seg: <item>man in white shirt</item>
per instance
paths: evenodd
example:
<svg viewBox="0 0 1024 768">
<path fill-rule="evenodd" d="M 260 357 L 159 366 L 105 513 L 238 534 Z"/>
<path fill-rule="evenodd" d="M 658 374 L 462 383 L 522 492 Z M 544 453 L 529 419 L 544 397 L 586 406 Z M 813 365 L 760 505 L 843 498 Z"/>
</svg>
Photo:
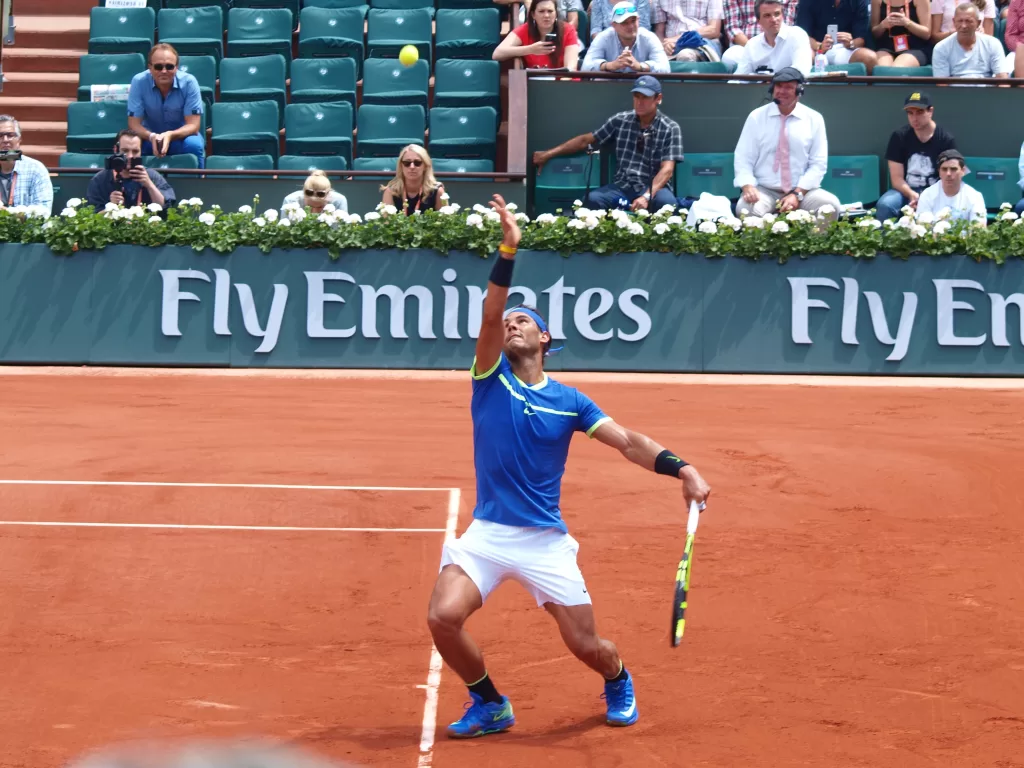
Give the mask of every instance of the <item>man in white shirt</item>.
<svg viewBox="0 0 1024 768">
<path fill-rule="evenodd" d="M 722 61 L 737 74 L 772 73 L 787 67 L 795 68 L 806 77 L 811 73 L 812 57 L 809 37 L 805 31 L 799 27 L 783 24 L 783 6 L 780 0 L 756 0 L 756 13 L 762 33 L 753 37 L 743 46 L 733 46 L 723 54 Z"/>
<path fill-rule="evenodd" d="M 917 215 L 928 214 L 936 216 L 945 209 L 950 209 L 953 220 L 973 221 L 985 227 L 987 221 L 987 210 L 982 194 L 964 182 L 965 164 L 964 157 L 956 150 L 946 150 L 939 155 L 939 170 L 940 180 L 922 192 L 917 202 Z"/>
<path fill-rule="evenodd" d="M 737 215 L 762 215 L 799 209 L 816 212 L 824 205 L 831 205 L 830 219 L 838 218 L 840 200 L 820 187 L 827 168 L 828 149 L 825 125 L 822 115 L 799 102 L 806 81 L 802 72 L 787 66 L 774 74 L 771 86 L 772 103 L 755 109 L 747 118 L 735 151 L 734 161 L 735 173 L 734 185 L 742 190 L 736 209 Z"/>
<path fill-rule="evenodd" d="M 1019 159 L 1018 166 L 1020 177 L 1018 183 L 1018 185 L 1024 193 L 1024 143 L 1022 143 Z M 1015 205 L 1014 210 L 1019 216 L 1024 215 L 1024 196 Z"/>
<path fill-rule="evenodd" d="M 996 37 L 978 33 L 982 13 L 973 3 L 965 2 L 957 6 L 954 18 L 956 33 L 940 41 L 934 46 L 932 58 L 933 76 L 938 77 L 953 77 L 974 78 L 985 77 L 1008 78 L 1004 63 L 1005 55 L 1002 45 Z"/>
</svg>

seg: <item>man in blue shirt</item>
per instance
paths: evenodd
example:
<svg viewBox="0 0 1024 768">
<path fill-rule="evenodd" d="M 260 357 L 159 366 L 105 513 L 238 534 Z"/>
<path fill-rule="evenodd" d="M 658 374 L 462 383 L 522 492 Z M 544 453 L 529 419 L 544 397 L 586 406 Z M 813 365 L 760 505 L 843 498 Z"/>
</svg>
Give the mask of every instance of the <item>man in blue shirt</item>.
<svg viewBox="0 0 1024 768">
<path fill-rule="evenodd" d="M 812 51 L 825 53 L 828 64 L 837 65 L 852 63 L 863 63 L 870 75 L 877 60 L 875 52 L 865 47 L 866 41 L 871 39 L 871 0 L 800 0 L 796 16 L 796 24 L 808 34 Z M 829 33 L 829 26 L 835 26 L 835 40 Z"/>
<path fill-rule="evenodd" d="M 497 194 L 491 205 L 501 218 L 504 237 L 489 280 L 472 368 L 472 413 L 477 496 L 473 522 L 460 538 L 445 543 L 439 575 L 429 605 L 428 622 L 437 651 L 468 686 L 472 702 L 461 719 L 447 727 L 450 738 L 468 738 L 507 730 L 516 722 L 508 697 L 499 694 L 486 669 L 481 653 L 463 625 L 499 584 L 508 579 L 519 581 L 555 620 L 569 651 L 604 678 L 608 725 L 632 726 L 639 717 L 632 681 L 613 643 L 598 636 L 591 600 L 576 559 L 579 544 L 568 533 L 559 508 L 561 481 L 572 436 L 578 431 L 620 451 L 625 458 L 645 468 L 681 479 L 684 504 L 696 502 L 703 506 L 711 488 L 691 465 L 645 436 L 618 425 L 581 392 L 548 378 L 542 366 L 552 340 L 544 319 L 531 307 L 520 306 L 505 310 L 520 233 L 514 215 Z"/>
<path fill-rule="evenodd" d="M 158 44 L 151 49 L 148 59 L 148 70 L 140 73 L 133 78 L 129 92 L 127 107 L 129 127 L 143 138 L 143 155 L 163 156 L 189 153 L 197 156 L 200 168 L 204 167 L 206 136 L 200 134 L 204 106 L 199 85 L 194 76 L 177 71 L 178 53 L 170 44 Z"/>
</svg>

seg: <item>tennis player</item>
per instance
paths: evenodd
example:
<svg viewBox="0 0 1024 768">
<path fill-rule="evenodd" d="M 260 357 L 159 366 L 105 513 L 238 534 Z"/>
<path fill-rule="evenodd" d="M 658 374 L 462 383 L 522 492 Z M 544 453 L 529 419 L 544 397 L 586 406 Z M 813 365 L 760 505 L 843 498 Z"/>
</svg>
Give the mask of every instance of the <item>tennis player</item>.
<svg viewBox="0 0 1024 768">
<path fill-rule="evenodd" d="M 702 504 L 711 490 L 697 470 L 649 438 L 618 425 L 581 392 L 548 378 L 542 366 L 552 340 L 544 319 L 533 309 L 522 305 L 504 312 L 521 234 L 515 218 L 498 194 L 489 205 L 500 215 L 504 238 L 490 276 L 472 369 L 472 413 L 477 496 L 473 522 L 462 536 L 444 545 L 440 572 L 429 605 L 428 622 L 437 650 L 468 687 L 471 700 L 462 718 L 447 728 L 450 738 L 469 738 L 507 730 L 516 722 L 510 700 L 498 691 L 485 666 L 481 652 L 463 626 L 499 584 L 509 578 L 519 582 L 553 616 L 568 650 L 604 678 L 608 725 L 631 726 L 639 717 L 633 683 L 614 644 L 598 635 L 591 600 L 576 558 L 579 544 L 568 532 L 559 509 L 560 489 L 571 438 L 578 431 L 620 451 L 625 458 L 649 470 L 680 479 L 686 509 L 692 499 Z"/>
</svg>

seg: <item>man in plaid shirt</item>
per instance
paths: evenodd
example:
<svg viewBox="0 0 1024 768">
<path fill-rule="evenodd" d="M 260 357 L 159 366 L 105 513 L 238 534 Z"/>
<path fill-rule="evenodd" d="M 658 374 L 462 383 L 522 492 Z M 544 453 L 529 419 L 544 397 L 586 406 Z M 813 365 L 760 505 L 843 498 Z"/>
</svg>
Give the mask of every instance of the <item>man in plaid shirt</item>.
<svg viewBox="0 0 1024 768">
<path fill-rule="evenodd" d="M 724 11 L 724 25 L 726 35 L 731 46 L 745 46 L 750 39 L 762 32 L 758 22 L 757 7 L 757 0 L 725 0 Z M 794 25 L 798 7 L 798 0 L 782 0 L 783 14 L 783 23 L 790 26 Z M 735 57 L 727 54 L 722 60 L 735 68 Z"/>
<path fill-rule="evenodd" d="M 652 11 L 653 30 L 663 42 L 666 54 L 670 59 L 675 58 L 675 46 L 678 39 L 684 32 L 695 31 L 704 39 L 704 44 L 710 46 L 720 56 L 722 51 L 719 39 L 722 31 L 723 9 L 723 0 L 654 0 Z M 698 60 L 695 47 L 683 51 L 692 52 L 691 56 L 684 56 L 679 60 Z"/>
<path fill-rule="evenodd" d="M 0 160 L 0 207 L 34 206 L 47 216 L 52 215 L 53 189 L 48 170 L 42 163 L 26 156 L 22 156 L 17 160 Z M 21 142 L 21 129 L 17 120 L 9 115 L 0 115 L 0 151 L 20 152 Z"/>
<path fill-rule="evenodd" d="M 586 205 L 594 209 L 627 208 L 634 211 L 643 209 L 655 211 L 667 205 L 675 208 L 677 201 L 671 186 L 676 162 L 684 160 L 681 129 L 677 123 L 658 111 L 662 98 L 662 87 L 656 77 L 644 75 L 636 79 L 632 89 L 634 110 L 616 113 L 594 132 L 577 136 L 552 149 L 533 153 L 533 162 L 539 169 L 552 158 L 562 155 L 579 153 L 591 145 L 601 145 L 614 140 L 617 166 L 614 182 L 590 192 Z"/>
</svg>

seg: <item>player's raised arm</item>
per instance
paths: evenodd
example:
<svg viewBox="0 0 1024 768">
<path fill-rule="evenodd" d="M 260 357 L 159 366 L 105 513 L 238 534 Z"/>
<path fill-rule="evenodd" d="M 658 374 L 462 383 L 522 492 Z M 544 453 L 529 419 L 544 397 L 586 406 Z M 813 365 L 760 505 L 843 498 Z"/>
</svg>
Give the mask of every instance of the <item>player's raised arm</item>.
<svg viewBox="0 0 1024 768">
<path fill-rule="evenodd" d="M 511 284 L 515 256 L 521 237 L 521 233 L 513 212 L 508 209 L 502 197 L 496 194 L 489 205 L 499 214 L 504 235 L 498 256 L 491 271 L 483 307 L 481 326 L 476 346 L 476 360 L 473 372 L 480 374 L 491 370 L 499 359 L 504 344 L 505 332 L 503 313 Z"/>
<path fill-rule="evenodd" d="M 690 501 L 695 501 L 699 504 L 705 502 L 712 489 L 695 468 L 645 435 L 625 428 L 611 420 L 603 423 L 593 432 L 592 437 L 607 445 L 620 451 L 625 458 L 646 469 L 659 473 L 679 478 L 683 483 L 682 488 L 685 504 L 689 505 Z"/>
</svg>

